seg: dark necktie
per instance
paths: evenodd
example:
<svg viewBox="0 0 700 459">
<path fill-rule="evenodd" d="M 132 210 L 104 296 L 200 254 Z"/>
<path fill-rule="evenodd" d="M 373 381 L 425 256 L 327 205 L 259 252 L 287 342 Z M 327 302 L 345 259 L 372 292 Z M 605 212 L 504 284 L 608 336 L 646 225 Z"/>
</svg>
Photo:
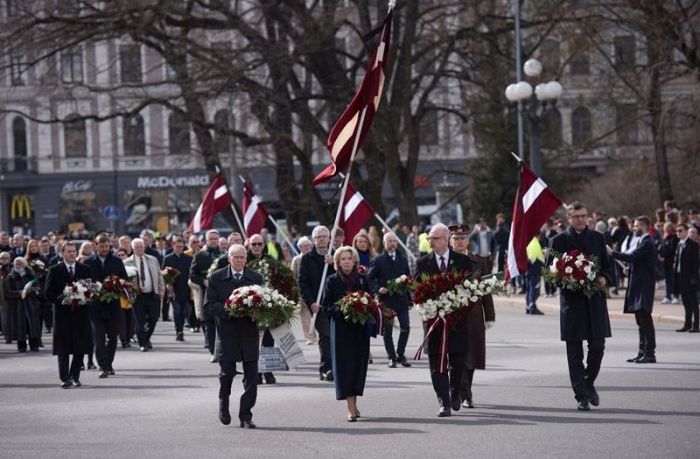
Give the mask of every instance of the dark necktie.
<svg viewBox="0 0 700 459">
<path fill-rule="evenodd" d="M 235 282 L 240 282 L 241 278 L 241 274 L 240 273 L 236 273 L 235 272 L 234 277 Z"/>
<path fill-rule="evenodd" d="M 680 273 L 681 271 L 681 256 L 684 248 L 684 244 L 682 241 L 678 246 L 677 254 L 676 255 L 675 272 Z"/>
<path fill-rule="evenodd" d="M 145 272 L 144 261 L 143 257 L 139 257 L 140 259 L 140 264 L 139 271 L 141 283 L 141 287 L 145 289 Z"/>
<path fill-rule="evenodd" d="M 444 256 L 440 256 L 440 272 L 443 273 L 446 271 L 446 265 Z"/>
<path fill-rule="evenodd" d="M 394 260 L 395 262 L 395 253 L 391 253 L 393 254 L 390 254 L 390 256 L 393 262 Z"/>
<path fill-rule="evenodd" d="M 70 280 L 74 278 L 74 273 L 73 266 L 69 266 L 68 268 Z"/>
</svg>

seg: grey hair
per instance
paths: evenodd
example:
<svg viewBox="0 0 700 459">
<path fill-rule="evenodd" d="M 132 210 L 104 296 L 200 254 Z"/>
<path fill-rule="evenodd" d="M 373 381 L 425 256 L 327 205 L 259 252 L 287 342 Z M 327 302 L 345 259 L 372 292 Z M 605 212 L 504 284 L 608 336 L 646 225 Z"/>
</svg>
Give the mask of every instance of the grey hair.
<svg viewBox="0 0 700 459">
<path fill-rule="evenodd" d="M 212 234 L 216 234 L 218 236 L 220 235 L 219 231 L 215 229 L 209 229 L 205 234 L 205 236 L 208 240 L 209 235 Z"/>
<path fill-rule="evenodd" d="M 299 246 L 302 244 L 306 243 L 311 245 L 312 243 L 312 241 L 306 236 L 301 236 L 297 241 L 297 246 Z"/>
<path fill-rule="evenodd" d="M 139 243 L 144 245 L 145 248 L 145 242 L 143 239 L 139 238 L 135 238 L 131 241 L 131 245 L 132 249 Z"/>
<path fill-rule="evenodd" d="M 442 223 L 438 223 L 434 225 L 433 225 L 431 229 L 431 231 L 435 231 L 439 230 L 441 233 L 450 235 L 449 234 L 449 231 L 448 226 Z"/>
<path fill-rule="evenodd" d="M 385 233 L 384 234 L 382 240 L 383 240 L 383 244 L 386 245 L 387 239 L 390 237 L 394 237 L 398 242 L 398 237 L 393 231 L 389 231 Z"/>
<path fill-rule="evenodd" d="M 246 249 L 243 245 L 239 244 L 232 244 L 228 249 L 227 253 L 228 257 L 231 257 L 235 252 L 240 251 L 238 250 L 245 252 L 243 253 L 247 253 Z"/>
<path fill-rule="evenodd" d="M 23 268 L 27 268 L 28 267 L 28 263 L 25 257 L 17 257 L 13 260 L 13 264 L 19 261 L 23 266 Z"/>
<path fill-rule="evenodd" d="M 330 232 L 328 228 L 327 227 L 322 225 L 319 225 L 315 227 L 314 228 L 312 232 L 312 238 L 316 238 L 319 232 L 324 231 L 328 233 L 330 237 Z"/>
</svg>

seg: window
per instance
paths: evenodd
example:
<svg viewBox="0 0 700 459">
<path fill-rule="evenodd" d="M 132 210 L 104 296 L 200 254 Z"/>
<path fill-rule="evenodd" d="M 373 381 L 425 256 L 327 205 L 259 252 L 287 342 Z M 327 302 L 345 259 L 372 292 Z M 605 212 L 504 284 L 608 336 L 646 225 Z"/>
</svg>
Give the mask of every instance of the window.
<svg viewBox="0 0 700 459">
<path fill-rule="evenodd" d="M 18 172 L 27 170 L 27 144 L 26 123 L 24 119 L 18 116 L 14 118 L 12 125 L 14 161 L 15 165 L 14 170 Z"/>
<path fill-rule="evenodd" d="M 65 82 L 82 82 L 83 79 L 82 49 L 79 45 L 63 52 L 62 59 L 62 80 Z"/>
<path fill-rule="evenodd" d="M 590 72 L 590 62 L 588 54 L 585 52 L 580 52 L 571 57 L 570 63 L 570 71 L 571 75 L 588 75 Z"/>
<path fill-rule="evenodd" d="M 214 137 L 214 141 L 215 151 L 218 153 L 231 153 L 231 138 L 229 134 L 224 131 L 229 129 L 230 126 L 229 121 L 229 115 L 227 110 L 219 110 L 214 117 L 215 130 Z"/>
<path fill-rule="evenodd" d="M 24 62 L 24 58 L 22 54 L 12 54 L 10 57 L 10 62 L 11 86 L 21 86 L 25 85 L 24 70 L 25 66 Z"/>
<path fill-rule="evenodd" d="M 542 147 L 548 149 L 555 149 L 561 147 L 562 143 L 562 126 L 561 115 L 558 109 L 555 109 L 547 115 L 543 125 L 542 136 Z"/>
<path fill-rule="evenodd" d="M 75 113 L 66 117 L 66 121 L 64 123 L 64 144 L 65 156 L 70 158 L 81 157 L 87 157 L 86 125 L 85 120 L 79 118 Z"/>
<path fill-rule="evenodd" d="M 540 46 L 539 58 L 542 63 L 543 69 L 543 76 L 553 76 L 558 74 L 560 67 L 560 63 L 559 42 L 551 39 L 545 39 Z"/>
<path fill-rule="evenodd" d="M 439 135 L 439 127 L 437 111 L 433 109 L 428 109 L 425 113 L 421 121 L 421 128 L 420 132 L 422 139 L 422 145 L 438 145 Z"/>
<path fill-rule="evenodd" d="M 169 137 L 169 148 L 170 154 L 190 154 L 190 128 L 189 123 L 184 113 L 180 112 L 173 112 L 168 119 Z"/>
<path fill-rule="evenodd" d="M 635 57 L 635 40 L 634 36 L 618 36 L 614 38 L 614 46 L 615 68 L 619 71 L 628 71 L 633 70 L 636 62 Z"/>
<path fill-rule="evenodd" d="M 137 114 L 123 119 L 124 156 L 145 156 L 145 142 L 144 119 L 139 115 Z"/>
<path fill-rule="evenodd" d="M 121 45 L 119 48 L 119 52 L 121 68 L 121 79 L 122 83 L 140 83 L 142 79 L 141 54 L 139 45 L 131 44 L 133 45 Z"/>
<path fill-rule="evenodd" d="M 617 138 L 620 145 L 631 145 L 636 143 L 638 138 L 637 123 L 637 117 L 636 108 L 631 105 L 624 105 L 617 107 L 616 117 L 617 125 Z"/>
<path fill-rule="evenodd" d="M 577 107 L 572 113 L 571 117 L 572 139 L 572 144 L 575 146 L 581 146 L 591 140 L 591 115 L 589 110 L 584 107 Z"/>
</svg>

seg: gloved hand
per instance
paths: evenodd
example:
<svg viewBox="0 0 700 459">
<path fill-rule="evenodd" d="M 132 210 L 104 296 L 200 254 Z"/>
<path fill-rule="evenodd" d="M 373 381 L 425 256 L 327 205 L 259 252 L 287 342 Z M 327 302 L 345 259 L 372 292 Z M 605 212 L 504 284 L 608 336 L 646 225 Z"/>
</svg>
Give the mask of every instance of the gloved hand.
<svg viewBox="0 0 700 459">
<path fill-rule="evenodd" d="M 485 324 L 485 329 L 488 330 L 492 328 L 494 326 L 495 322 L 496 321 L 486 321 Z"/>
</svg>

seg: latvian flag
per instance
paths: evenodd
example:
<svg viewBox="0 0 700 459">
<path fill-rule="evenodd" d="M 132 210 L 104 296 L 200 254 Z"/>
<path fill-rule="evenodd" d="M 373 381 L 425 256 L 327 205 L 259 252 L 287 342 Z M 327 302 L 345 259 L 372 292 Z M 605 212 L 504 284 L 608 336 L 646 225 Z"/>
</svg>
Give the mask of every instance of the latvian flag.
<svg viewBox="0 0 700 459">
<path fill-rule="evenodd" d="M 246 235 L 259 234 L 265 225 L 268 215 L 260 197 L 254 194 L 252 185 L 246 181 L 244 185 L 242 205 L 242 208 L 244 216 L 244 224 Z"/>
<path fill-rule="evenodd" d="M 202 202 L 189 226 L 189 230 L 196 233 L 212 228 L 214 215 L 232 206 L 233 202 L 225 182 L 221 176 L 217 174 L 205 195 Z"/>
<path fill-rule="evenodd" d="M 362 83 L 349 104 L 331 130 L 328 138 L 327 145 L 331 159 L 331 164 L 314 178 L 313 185 L 317 185 L 331 179 L 339 173 L 345 173 L 350 163 L 353 147 L 356 142 L 358 151 L 370 128 L 375 114 L 379 105 L 383 89 L 390 45 L 391 26 L 393 10 L 390 10 L 384 22 L 381 37 L 368 66 Z M 366 107 L 366 112 L 362 121 L 362 126 L 358 128 L 362 112 Z"/>
<path fill-rule="evenodd" d="M 514 204 L 511 229 L 509 238 L 508 257 L 504 276 L 506 280 L 522 275 L 527 269 L 528 264 L 527 253 L 527 246 L 533 238 L 539 234 L 541 228 L 550 216 L 562 205 L 562 201 L 549 189 L 544 181 L 535 175 L 527 165 L 520 163 L 520 181 Z"/>
<path fill-rule="evenodd" d="M 354 237 L 364 226 L 371 217 L 375 214 L 374 210 L 359 192 L 349 182 L 342 205 L 342 211 L 339 225 L 345 233 L 345 237 L 346 245 L 350 245 Z"/>
</svg>

